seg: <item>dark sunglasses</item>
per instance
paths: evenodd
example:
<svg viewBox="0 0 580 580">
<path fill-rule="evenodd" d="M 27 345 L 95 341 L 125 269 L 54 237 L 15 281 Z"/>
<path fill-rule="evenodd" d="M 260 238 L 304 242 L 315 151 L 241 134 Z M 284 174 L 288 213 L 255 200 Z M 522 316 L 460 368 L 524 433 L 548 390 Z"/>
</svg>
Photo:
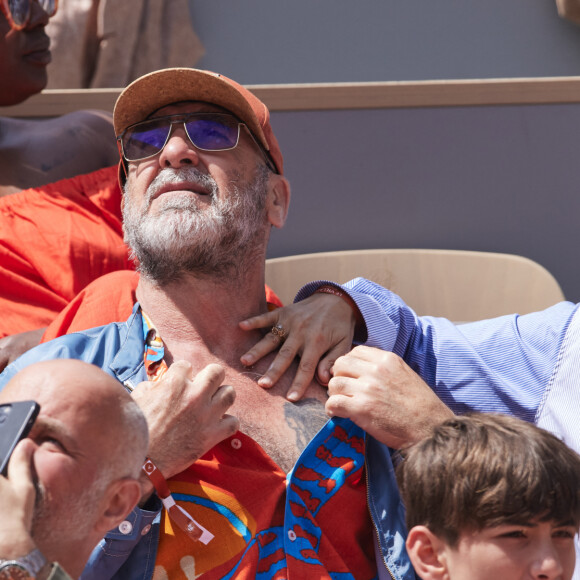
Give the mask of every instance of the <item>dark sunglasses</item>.
<svg viewBox="0 0 580 580">
<path fill-rule="evenodd" d="M 121 133 L 117 138 L 121 145 L 123 157 L 127 162 L 135 162 L 147 159 L 160 153 L 164 148 L 170 137 L 173 125 L 182 123 L 185 131 L 191 143 L 198 149 L 205 151 L 225 151 L 233 149 L 238 145 L 241 127 L 246 125 L 232 115 L 217 113 L 191 113 L 187 114 L 172 115 L 143 121 L 130 126 Z M 277 172 L 267 154 L 259 144 L 258 145 L 271 170 Z M 257 143 L 250 131 L 247 131 Z"/>
<path fill-rule="evenodd" d="M 0 8 L 6 18 L 12 29 L 17 30 L 22 30 L 27 26 L 30 20 L 31 12 L 31 4 L 34 1 L 44 10 L 50 18 L 56 13 L 58 6 L 58 0 L 6 0 L 0 0 Z"/>
</svg>

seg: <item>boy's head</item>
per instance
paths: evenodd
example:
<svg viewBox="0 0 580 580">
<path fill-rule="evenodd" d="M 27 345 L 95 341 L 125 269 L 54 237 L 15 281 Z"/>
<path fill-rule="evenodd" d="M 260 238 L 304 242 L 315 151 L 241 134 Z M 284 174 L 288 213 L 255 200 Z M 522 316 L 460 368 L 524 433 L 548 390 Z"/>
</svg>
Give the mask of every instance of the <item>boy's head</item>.
<svg viewBox="0 0 580 580">
<path fill-rule="evenodd" d="M 431 435 L 404 452 L 404 460 L 399 467 L 397 475 L 402 497 L 407 509 L 408 551 L 418 574 L 425 579 L 448 578 L 452 580 L 486 578 L 536 578 L 528 569 L 538 570 L 538 578 L 570 578 L 574 568 L 574 535 L 580 524 L 580 457 L 555 436 L 533 425 L 508 416 L 489 414 L 480 414 L 454 418 L 437 427 Z"/>
</svg>

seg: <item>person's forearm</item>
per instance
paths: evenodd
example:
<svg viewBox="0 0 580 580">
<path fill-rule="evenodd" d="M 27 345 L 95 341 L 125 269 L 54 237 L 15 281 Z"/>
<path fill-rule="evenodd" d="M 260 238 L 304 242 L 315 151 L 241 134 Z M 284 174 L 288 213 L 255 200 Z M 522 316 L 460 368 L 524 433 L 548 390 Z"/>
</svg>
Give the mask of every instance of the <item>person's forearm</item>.
<svg viewBox="0 0 580 580">
<path fill-rule="evenodd" d="M 520 316 L 514 315 L 466 324 L 456 325 L 444 318 L 420 317 L 396 295 L 376 284 L 360 278 L 343 285 L 364 315 L 368 336 L 366 344 L 392 351 L 402 357 L 435 391 L 442 400 L 455 412 L 465 412 L 470 410 L 508 412 L 532 421 L 539 402 L 556 364 L 560 347 L 576 305 L 566 302 L 558 304 L 544 311 Z"/>
<path fill-rule="evenodd" d="M 399 345 L 408 344 L 409 338 L 405 331 L 413 331 L 417 321 L 417 316 L 398 296 L 379 285 L 362 278 L 358 278 L 343 285 L 333 284 L 345 291 L 353 300 L 364 319 L 364 328 L 358 328 L 354 338 L 355 343 L 376 347 L 384 350 L 395 351 Z M 308 284 L 301 288 L 296 297 L 295 302 L 301 301 L 312 295 L 319 287 L 328 285 L 328 281 L 316 281 Z"/>
</svg>

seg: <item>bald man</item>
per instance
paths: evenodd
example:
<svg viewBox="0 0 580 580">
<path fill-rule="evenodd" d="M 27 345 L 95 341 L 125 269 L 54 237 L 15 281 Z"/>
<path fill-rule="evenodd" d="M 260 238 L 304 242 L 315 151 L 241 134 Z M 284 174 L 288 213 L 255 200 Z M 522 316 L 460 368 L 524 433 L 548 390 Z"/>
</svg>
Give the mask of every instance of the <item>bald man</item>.
<svg viewBox="0 0 580 580">
<path fill-rule="evenodd" d="M 0 393 L 0 404 L 33 399 L 40 404 L 40 412 L 28 437 L 18 445 L 10 461 L 7 477 L 0 477 L 0 578 L 63 578 L 62 573 L 52 562 L 57 562 L 72 578 L 79 576 L 93 548 L 108 531 L 119 526 L 122 532 L 131 526 L 124 520 L 137 503 L 141 495 L 141 486 L 138 480 L 147 451 L 148 441 L 147 423 L 138 406 L 117 381 L 95 366 L 76 360 L 53 360 L 32 365 L 16 375 Z M 16 560 L 28 568 L 35 561 L 42 563 L 41 570 L 30 568 L 30 576 L 13 575 L 5 560 Z"/>
</svg>

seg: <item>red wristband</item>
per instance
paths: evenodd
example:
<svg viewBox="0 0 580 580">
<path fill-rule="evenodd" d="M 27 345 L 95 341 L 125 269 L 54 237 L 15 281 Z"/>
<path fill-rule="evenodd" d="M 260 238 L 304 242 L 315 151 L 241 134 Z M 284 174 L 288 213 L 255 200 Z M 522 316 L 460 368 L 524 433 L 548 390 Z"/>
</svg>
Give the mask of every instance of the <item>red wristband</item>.
<svg viewBox="0 0 580 580">
<path fill-rule="evenodd" d="M 358 307 L 352 298 L 346 293 L 340 289 L 334 286 L 327 285 L 323 285 L 318 288 L 314 291 L 314 294 L 319 293 L 325 293 L 334 295 L 344 300 L 351 308 L 355 314 L 356 326 L 364 325 L 364 319 Z"/>
<path fill-rule="evenodd" d="M 145 473 L 153 485 L 167 512 L 172 521 L 184 531 L 192 540 L 199 541 L 207 545 L 215 536 L 193 519 L 191 515 L 175 503 L 167 483 L 161 472 L 148 457 L 142 467 L 142 469 Z"/>
</svg>

